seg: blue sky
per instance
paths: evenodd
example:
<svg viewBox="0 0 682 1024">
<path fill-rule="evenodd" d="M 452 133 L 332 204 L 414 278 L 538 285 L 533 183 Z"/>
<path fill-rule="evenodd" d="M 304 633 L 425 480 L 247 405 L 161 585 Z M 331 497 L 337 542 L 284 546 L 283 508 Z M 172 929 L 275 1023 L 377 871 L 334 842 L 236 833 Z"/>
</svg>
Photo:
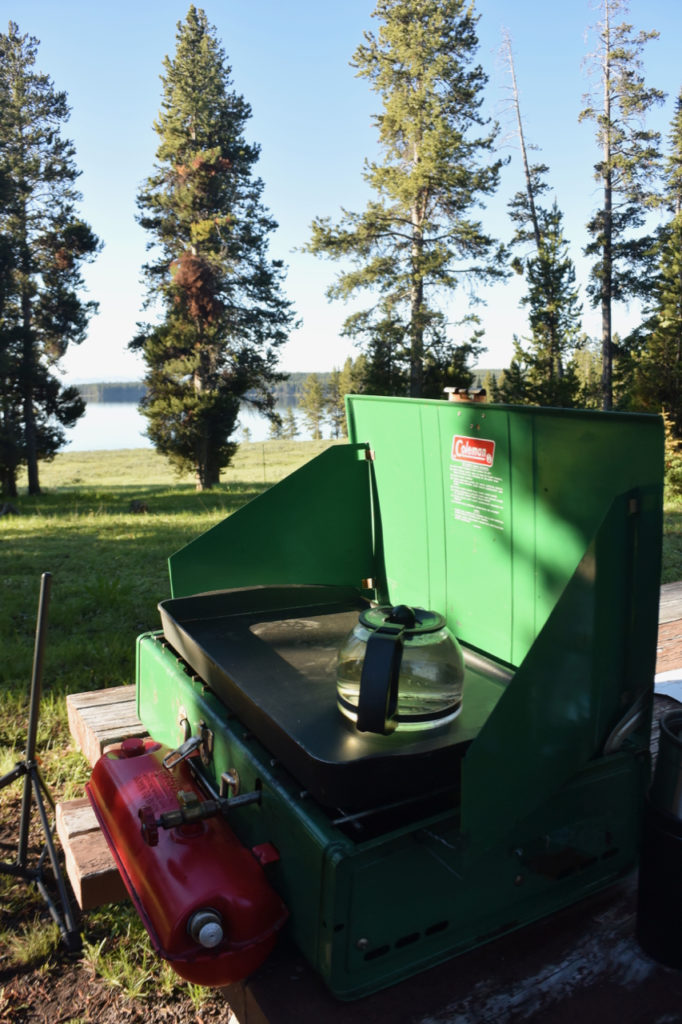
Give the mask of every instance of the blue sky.
<svg viewBox="0 0 682 1024">
<path fill-rule="evenodd" d="M 341 207 L 360 211 L 370 196 L 361 175 L 364 159 L 376 155 L 376 135 L 370 119 L 377 102 L 364 80 L 357 79 L 348 63 L 365 30 L 375 26 L 373 0 L 206 0 L 203 6 L 227 53 L 235 88 L 253 107 L 247 135 L 262 146 L 258 172 L 265 182 L 265 202 L 280 226 L 271 240 L 271 252 L 289 265 L 286 290 L 304 323 L 281 354 L 283 370 L 323 371 L 339 365 L 356 349 L 338 333 L 350 307 L 326 301 L 325 290 L 335 277 L 335 265 L 297 251 L 308 239 L 311 220 L 320 214 L 336 218 Z M 151 127 L 160 107 L 162 59 L 174 53 L 176 25 L 187 14 L 188 0 L 118 0 L 117 4 L 77 0 L 0 0 L 2 32 L 10 19 L 39 40 L 38 64 L 68 96 L 73 113 L 64 133 L 75 142 L 83 196 L 82 213 L 106 245 L 97 262 L 86 270 L 89 297 L 100 302 L 100 313 L 91 323 L 87 340 L 70 351 L 63 362 L 66 381 L 139 379 L 144 371 L 139 359 L 125 350 L 137 321 L 144 318 L 140 269 L 145 257 L 145 235 L 135 222 L 135 196 L 141 182 L 152 170 L 157 138 Z M 600 15 L 590 0 L 551 4 L 534 0 L 478 0 L 480 61 L 489 75 L 485 109 L 501 123 L 501 150 L 512 159 L 504 170 L 499 193 L 482 213 L 486 228 L 505 241 L 512 235 L 505 203 L 524 184 L 509 102 L 508 75 L 499 54 L 502 28 L 511 32 L 527 140 L 541 149 L 534 157 L 549 164 L 551 185 L 563 210 L 581 285 L 589 271 L 580 253 L 587 239 L 585 224 L 598 205 L 600 195 L 591 170 L 598 156 L 592 125 L 577 122 L 590 83 L 584 61 L 596 42 L 589 31 Z M 682 4 L 677 0 L 631 0 L 629 20 L 639 29 L 659 29 L 661 38 L 648 44 L 645 53 L 646 80 L 669 94 L 651 122 L 666 135 L 682 80 Z M 482 366 L 504 366 L 511 356 L 513 334 L 525 332 L 525 315 L 518 305 L 524 286 L 519 279 L 478 293 L 487 303 L 477 309 L 487 331 Z M 470 298 L 463 288 L 448 299 L 446 309 L 453 322 L 470 311 Z M 637 311 L 617 308 L 614 327 L 624 330 Z M 586 302 L 585 328 L 596 337 L 600 323 Z"/>
</svg>

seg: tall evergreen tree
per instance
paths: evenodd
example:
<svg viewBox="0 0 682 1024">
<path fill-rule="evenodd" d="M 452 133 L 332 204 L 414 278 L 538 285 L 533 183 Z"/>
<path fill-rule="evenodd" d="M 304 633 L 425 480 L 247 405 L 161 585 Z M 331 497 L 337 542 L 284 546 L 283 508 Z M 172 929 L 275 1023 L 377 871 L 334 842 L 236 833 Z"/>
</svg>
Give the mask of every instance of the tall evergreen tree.
<svg viewBox="0 0 682 1024">
<path fill-rule="evenodd" d="M 98 240 L 76 211 L 81 197 L 75 185 L 78 176 L 73 145 L 60 134 L 69 114 L 66 93 L 56 91 L 50 77 L 35 70 L 38 40 L 20 33 L 17 25 L 10 21 L 7 33 L 0 35 L 0 174 L 6 186 L 0 208 L 0 241 L 3 248 L 0 296 L 0 485 L 3 494 L 16 495 L 16 473 L 21 464 L 27 466 L 29 494 L 40 494 L 38 460 L 51 458 L 64 442 L 63 428 L 73 425 L 85 409 L 76 387 L 64 387 L 53 371 L 70 343 L 80 343 L 97 304 L 80 299 L 82 286 L 81 263 L 93 258 L 99 248 Z"/>
<path fill-rule="evenodd" d="M 366 360 L 362 356 L 354 361 L 349 356 L 341 369 L 335 368 L 330 373 L 326 388 L 325 397 L 326 416 L 332 431 L 331 436 L 336 438 L 347 435 L 345 400 L 346 395 L 361 393 L 365 388 Z"/>
<path fill-rule="evenodd" d="M 530 336 L 525 345 L 515 338 L 514 372 L 506 377 L 499 390 L 504 401 L 568 407 L 575 404 L 580 386 L 572 361 L 581 337 L 581 306 L 575 281 L 575 270 L 563 232 L 563 217 L 555 200 L 549 211 L 536 205 L 535 221 L 540 241 L 539 249 L 525 259 L 525 273 L 528 289 L 521 301 L 528 309 Z M 517 240 L 525 234 L 519 211 L 523 204 L 518 200 L 515 215 L 520 229 Z"/>
<path fill-rule="evenodd" d="M 518 402 L 528 401 L 535 404 L 569 406 L 574 405 L 578 384 L 570 363 L 579 336 L 582 310 L 575 283 L 575 270 L 563 232 L 563 217 L 555 199 L 550 209 L 541 205 L 541 199 L 549 189 L 546 179 L 548 168 L 545 164 L 531 165 L 529 162 L 510 36 L 506 34 L 504 39 L 512 85 L 512 91 L 524 177 L 525 187 L 514 195 L 509 204 L 510 217 L 516 228 L 512 243 L 523 254 L 514 258 L 512 265 L 517 272 L 525 274 L 528 289 L 520 304 L 528 307 L 530 334 L 525 346 L 516 337 L 513 369 L 498 389 L 503 400 Z"/>
<path fill-rule="evenodd" d="M 637 403 L 653 411 L 663 410 L 667 414 L 672 432 L 678 438 L 682 438 L 682 90 L 677 99 L 669 137 L 669 153 L 665 163 L 664 201 L 672 219 L 660 229 L 655 249 L 657 261 L 657 274 L 647 299 L 643 324 L 633 335 L 634 345 L 640 352 L 635 371 L 635 389 Z"/>
<path fill-rule="evenodd" d="M 231 69 L 203 10 L 190 6 L 184 23 L 178 23 L 175 57 L 164 61 L 162 110 L 154 127 L 159 139 L 156 170 L 138 193 L 139 222 L 151 235 L 152 260 L 144 268 L 150 303 L 160 303 L 164 318 L 156 325 L 143 325 L 130 347 L 142 352 L 146 365 L 146 395 L 141 407 L 148 421 L 148 437 L 179 468 L 195 470 L 198 490 L 214 486 L 236 450 L 233 434 L 241 401 L 246 399 L 264 413 L 274 414 L 273 385 L 283 378 L 276 370 L 279 347 L 286 341 L 295 316 L 282 291 L 284 269 L 281 261 L 268 258 L 268 237 L 277 225 L 262 204 L 263 182 L 253 175 L 260 148 L 245 141 L 244 130 L 251 113 L 248 103 L 232 90 Z"/>
<path fill-rule="evenodd" d="M 331 428 L 331 434 L 332 438 L 338 438 L 345 434 L 344 386 L 342 382 L 342 371 L 335 367 L 330 373 L 325 394 L 325 410 L 326 418 Z"/>
<path fill-rule="evenodd" d="M 603 16 L 598 28 L 598 49 L 593 61 L 600 74 L 601 96 L 597 102 L 589 101 L 579 118 L 595 121 L 601 158 L 595 166 L 595 177 L 602 187 L 603 203 L 587 227 L 593 239 L 584 250 L 586 255 L 595 257 L 588 292 L 595 307 L 600 307 L 602 324 L 602 403 L 605 410 L 613 406 L 613 364 L 612 303 L 646 293 L 652 240 L 632 233 L 643 226 L 647 211 L 656 201 L 655 188 L 660 161 L 659 134 L 643 126 L 644 118 L 654 105 L 663 101 L 664 95 L 660 90 L 646 86 L 643 78 L 641 54 L 647 41 L 657 38 L 658 32 L 635 32 L 628 22 L 615 23 L 616 17 L 627 12 L 627 0 L 599 0 Z"/>
<path fill-rule="evenodd" d="M 314 220 L 309 252 L 350 261 L 352 268 L 342 272 L 327 294 L 344 299 L 359 291 L 369 291 L 378 299 L 371 309 L 346 321 L 346 332 L 368 343 L 370 362 L 376 365 L 389 393 L 409 392 L 413 397 L 425 394 L 427 361 L 431 347 L 441 351 L 436 360 L 447 365 L 456 362 L 455 344 L 448 341 L 446 318 L 436 304 L 439 294 L 449 294 L 461 282 L 489 281 L 504 275 L 503 252 L 474 216 L 475 209 L 497 188 L 501 161 L 491 158 L 497 131 L 487 127 L 480 111 L 487 77 L 474 61 L 478 43 L 476 28 L 478 18 L 469 0 L 378 0 L 374 15 L 380 22 L 378 33 L 367 32 L 352 61 L 358 75 L 366 78 L 381 100 L 381 112 L 375 117 L 383 160 L 366 164 L 364 176 L 376 195 L 361 215 L 345 211 L 337 226 L 328 217 Z"/>
<path fill-rule="evenodd" d="M 664 199 L 670 213 L 674 216 L 682 213 L 682 88 L 677 98 L 669 135 L 669 152 L 665 162 L 665 186 Z"/>
<path fill-rule="evenodd" d="M 322 429 L 324 421 L 326 404 L 324 387 L 318 373 L 307 374 L 303 381 L 298 405 L 302 412 L 304 420 L 314 440 L 322 439 Z"/>
<path fill-rule="evenodd" d="M 285 411 L 282 417 L 282 427 L 281 438 L 284 440 L 294 440 L 298 433 L 298 427 L 292 406 L 288 406 Z"/>
</svg>

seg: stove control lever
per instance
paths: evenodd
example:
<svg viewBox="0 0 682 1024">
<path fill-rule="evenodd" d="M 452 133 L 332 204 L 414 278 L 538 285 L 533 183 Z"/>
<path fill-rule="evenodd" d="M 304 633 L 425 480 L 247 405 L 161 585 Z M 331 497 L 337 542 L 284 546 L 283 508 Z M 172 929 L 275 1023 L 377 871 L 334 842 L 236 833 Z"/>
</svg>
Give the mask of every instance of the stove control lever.
<svg viewBox="0 0 682 1024">
<path fill-rule="evenodd" d="M 232 808 L 260 802 L 261 792 L 257 790 L 234 797 L 202 800 L 192 791 L 178 791 L 179 808 L 169 811 L 163 812 L 156 820 L 148 807 L 144 807 L 147 816 L 140 814 L 142 833 L 148 845 L 158 845 L 158 829 L 173 829 L 197 823 L 205 819 L 221 815 L 226 817 Z"/>
<path fill-rule="evenodd" d="M 163 767 L 170 770 L 193 753 L 197 749 L 202 745 L 202 737 L 191 736 L 176 749 L 172 751 L 163 758 Z"/>
</svg>

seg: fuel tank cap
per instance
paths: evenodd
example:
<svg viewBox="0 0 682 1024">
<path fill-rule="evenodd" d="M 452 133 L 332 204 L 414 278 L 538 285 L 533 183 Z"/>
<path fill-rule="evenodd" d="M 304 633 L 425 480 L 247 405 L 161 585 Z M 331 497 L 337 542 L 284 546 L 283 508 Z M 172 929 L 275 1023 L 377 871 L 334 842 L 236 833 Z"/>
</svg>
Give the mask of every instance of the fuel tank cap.
<svg viewBox="0 0 682 1024">
<path fill-rule="evenodd" d="M 212 908 L 205 908 L 194 912 L 188 922 L 187 930 L 191 936 L 197 943 L 206 948 L 215 948 L 223 939 L 224 934 L 221 915 Z"/>
</svg>

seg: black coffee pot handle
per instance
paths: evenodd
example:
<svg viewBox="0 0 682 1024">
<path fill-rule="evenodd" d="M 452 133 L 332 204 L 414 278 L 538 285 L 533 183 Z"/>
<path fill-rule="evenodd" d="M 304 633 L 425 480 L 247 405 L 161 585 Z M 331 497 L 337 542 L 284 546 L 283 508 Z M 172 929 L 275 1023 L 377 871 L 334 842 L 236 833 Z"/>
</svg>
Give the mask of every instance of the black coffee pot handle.
<svg viewBox="0 0 682 1024">
<path fill-rule="evenodd" d="M 405 626 L 397 624 L 386 624 L 370 634 L 367 644 L 360 683 L 357 720 L 356 725 L 358 731 L 388 735 L 394 731 L 397 725 L 398 686 L 403 649 L 403 635 Z"/>
</svg>

